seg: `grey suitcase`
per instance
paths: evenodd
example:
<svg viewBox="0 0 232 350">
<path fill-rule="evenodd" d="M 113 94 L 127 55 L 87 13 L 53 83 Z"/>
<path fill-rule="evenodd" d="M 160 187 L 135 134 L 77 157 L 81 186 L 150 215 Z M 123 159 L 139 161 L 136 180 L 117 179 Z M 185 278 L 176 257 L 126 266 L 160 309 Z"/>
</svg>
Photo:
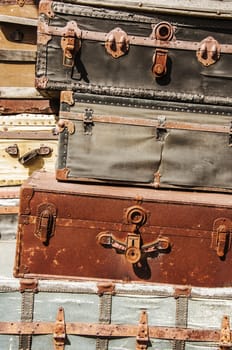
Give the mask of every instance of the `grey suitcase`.
<svg viewBox="0 0 232 350">
<path fill-rule="evenodd" d="M 94 181 L 105 183 L 137 185 L 158 188 L 173 188 L 232 192 L 232 160 L 231 117 L 225 113 L 217 114 L 193 113 L 186 111 L 164 111 L 159 109 L 147 100 L 139 100 L 133 99 L 83 95 L 64 91 L 61 95 L 60 119 L 58 123 L 59 138 L 58 147 L 58 158 L 56 174 L 57 179 L 63 181 Z"/>
</svg>

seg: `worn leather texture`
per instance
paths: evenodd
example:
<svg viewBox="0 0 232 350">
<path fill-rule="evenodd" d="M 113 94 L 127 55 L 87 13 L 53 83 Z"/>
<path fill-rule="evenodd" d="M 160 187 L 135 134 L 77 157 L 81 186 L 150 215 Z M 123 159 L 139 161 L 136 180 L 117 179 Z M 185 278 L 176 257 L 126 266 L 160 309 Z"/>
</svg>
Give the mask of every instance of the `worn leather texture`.
<svg viewBox="0 0 232 350">
<path fill-rule="evenodd" d="M 40 278 L 56 277 L 71 279 L 92 279 L 131 282 L 162 283 L 204 287 L 228 287 L 232 285 L 231 266 L 231 249 L 230 242 L 232 199 L 230 194 L 206 193 L 187 191 L 170 191 L 128 186 L 110 186 L 56 182 L 54 172 L 35 172 L 21 187 L 21 195 L 14 276 L 27 278 L 34 276 Z"/>
</svg>

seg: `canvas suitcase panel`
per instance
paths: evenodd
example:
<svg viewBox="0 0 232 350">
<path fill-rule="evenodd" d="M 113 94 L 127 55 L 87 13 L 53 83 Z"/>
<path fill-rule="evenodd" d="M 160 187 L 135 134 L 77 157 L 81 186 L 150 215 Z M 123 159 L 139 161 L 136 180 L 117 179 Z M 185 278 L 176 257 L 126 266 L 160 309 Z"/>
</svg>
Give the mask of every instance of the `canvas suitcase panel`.
<svg viewBox="0 0 232 350">
<path fill-rule="evenodd" d="M 10 115 L 4 115 L 0 116 L 0 121 L 1 125 L 0 132 L 0 162 L 1 166 L 0 179 L 0 186 L 18 185 L 22 183 L 33 171 L 44 168 L 51 171 L 55 170 L 55 165 L 57 154 L 57 135 L 53 134 L 55 123 L 55 118 L 54 114 L 45 115 L 37 114 L 27 114 Z M 7 104 L 7 108 L 12 104 Z"/>
<path fill-rule="evenodd" d="M 230 44 L 231 30 L 227 15 L 231 9 L 229 5 L 222 2 L 214 2 L 208 11 L 191 11 L 192 7 L 179 8 L 174 3 L 172 11 L 169 6 L 166 10 L 151 5 L 147 8 L 142 6 L 138 9 L 133 1 L 119 2 L 110 9 L 108 2 L 101 2 L 101 9 L 96 5 L 91 7 L 91 2 L 75 2 L 71 4 L 57 1 L 43 0 L 40 4 L 38 30 L 38 50 L 36 70 L 36 86 L 41 89 L 50 90 L 63 90 L 72 89 L 82 92 L 147 98 L 172 101 L 188 102 L 192 104 L 226 105 L 231 106 L 231 99 L 228 93 L 232 84 L 230 69 L 230 55 L 232 48 Z M 215 14 L 221 12 L 223 17 Z"/>
<path fill-rule="evenodd" d="M 80 184 L 60 183 L 55 180 L 53 173 L 35 172 L 21 187 L 21 198 L 15 267 L 15 276 L 20 277 L 38 276 L 45 279 L 49 276 L 76 279 L 91 278 L 130 281 L 184 284 L 199 286 L 211 286 L 216 287 L 231 286 L 232 276 L 230 272 L 231 258 L 231 194 L 198 193 L 171 191 L 156 191 L 149 189 L 126 187 L 97 186 Z"/>
<path fill-rule="evenodd" d="M 59 138 L 58 159 L 56 175 L 58 180 L 69 181 L 99 181 L 107 183 L 123 183 L 161 188 L 170 188 L 193 189 L 232 192 L 232 177 L 231 116 L 222 111 L 221 115 L 215 114 L 209 114 L 174 111 L 160 111 L 156 105 L 145 101 L 110 98 L 95 96 L 90 104 L 87 95 L 73 94 L 62 92 L 61 97 L 60 119 L 58 124 Z"/>
</svg>

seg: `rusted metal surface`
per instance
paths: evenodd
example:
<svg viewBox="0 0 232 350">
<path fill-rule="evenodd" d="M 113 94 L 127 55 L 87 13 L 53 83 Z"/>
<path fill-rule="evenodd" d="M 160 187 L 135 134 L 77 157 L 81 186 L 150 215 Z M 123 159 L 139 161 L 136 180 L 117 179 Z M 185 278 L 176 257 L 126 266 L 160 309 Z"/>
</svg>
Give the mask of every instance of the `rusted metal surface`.
<svg viewBox="0 0 232 350">
<path fill-rule="evenodd" d="M 25 292 L 26 290 L 29 291 L 29 290 L 35 292 L 39 291 L 38 290 L 38 281 L 35 279 L 21 279 L 20 282 L 20 287 L 19 289 L 21 293 Z"/>
<path fill-rule="evenodd" d="M 55 350 L 64 350 L 65 346 L 66 335 L 66 331 L 64 315 L 64 309 L 61 307 L 60 307 L 57 314 L 57 318 L 56 320 L 54 332 L 53 336 L 54 340 L 54 344 Z"/>
<path fill-rule="evenodd" d="M 138 333 L 136 339 L 136 350 L 145 350 L 148 348 L 149 344 L 149 333 L 148 320 L 148 316 L 146 311 L 142 311 L 140 315 L 139 325 L 138 329 Z"/>
<path fill-rule="evenodd" d="M 220 253 L 224 234 L 229 241 L 231 237 L 231 213 L 232 202 L 231 195 L 207 193 L 198 193 L 171 191 L 157 191 L 142 188 L 99 186 L 56 182 L 53 173 L 37 172 L 22 186 L 20 214 L 17 241 L 17 250 L 14 273 L 16 277 L 32 277 L 39 276 L 44 279 L 50 276 L 55 278 L 74 279 L 92 278 L 96 279 L 160 283 L 169 283 L 208 287 L 223 287 L 232 285 L 232 279 L 228 274 L 231 265 L 232 253 L 228 244 L 224 243 L 224 253 L 223 258 L 216 253 L 211 241 L 215 231 L 215 220 L 221 220 L 225 223 L 229 223 L 229 230 L 219 230 L 218 248 Z M 52 204 L 57 210 L 55 216 L 42 216 L 38 215 L 39 208 Z M 133 206 L 139 206 L 143 211 L 136 210 L 132 216 L 128 214 Z M 146 222 L 142 213 L 149 213 Z M 37 232 L 41 232 L 39 240 Z"/>
<path fill-rule="evenodd" d="M 29 99 L 12 99 L 14 98 L 2 99 L 1 97 L 0 102 L 0 112 L 2 115 L 6 115 L 20 113 L 29 113 L 50 114 L 57 114 L 59 109 L 55 101 L 51 100 L 43 99 L 35 99 L 37 100 Z"/>
<path fill-rule="evenodd" d="M 96 115 L 93 112 L 92 117 L 92 122 L 106 123 L 119 124 L 131 125 L 146 126 L 152 126 L 156 127 L 160 129 L 171 129 L 188 130 L 208 132 L 222 133 L 226 133 L 229 135 L 231 132 L 231 123 L 228 123 L 228 125 L 223 125 L 199 123 L 178 121 L 174 121 L 168 120 L 168 114 L 166 118 L 165 114 L 159 116 L 153 119 L 137 118 L 136 117 L 132 118 L 127 118 L 119 116 L 111 115 Z M 80 113 L 68 112 L 62 111 L 62 117 L 64 120 L 63 124 L 67 123 L 71 123 L 71 120 L 78 120 L 83 121 L 85 118 L 85 114 Z M 60 123 L 62 122 L 62 118 L 59 122 Z"/>
<path fill-rule="evenodd" d="M 106 37 L 105 47 L 107 52 L 114 58 L 118 58 L 126 54 L 129 50 L 129 41 L 127 33 L 120 28 L 118 27 L 110 31 Z"/>
<path fill-rule="evenodd" d="M 231 339 L 232 340 L 230 328 L 230 319 L 227 315 L 223 317 L 222 322 L 220 338 L 220 350 L 224 350 L 232 347 L 232 343 Z"/>
<path fill-rule="evenodd" d="M 66 322 L 65 325 L 66 334 L 86 336 L 99 336 L 112 338 L 121 337 L 137 337 L 142 327 L 135 325 L 121 325 L 108 324 L 80 323 L 76 322 L 70 323 Z M 148 329 L 150 338 L 166 339 L 172 340 L 174 339 L 201 342 L 199 341 L 212 342 L 219 342 L 220 338 L 220 329 L 206 329 L 202 330 L 200 329 L 161 327 L 149 326 Z M 0 334 L 32 334 L 36 335 L 53 334 L 54 330 L 60 323 L 64 323 L 61 321 L 55 324 L 51 322 L 0 322 Z M 146 324 L 142 324 L 143 327 L 146 327 Z M 55 337 L 56 339 L 56 332 Z"/>
<path fill-rule="evenodd" d="M 120 32 L 124 39 L 122 42 L 125 42 L 124 46 L 126 46 L 126 53 L 129 49 L 129 45 L 133 45 L 144 46 L 154 48 L 166 49 L 185 50 L 195 51 L 200 50 L 201 52 L 203 43 L 195 41 L 173 40 L 161 40 L 153 37 L 153 32 L 151 27 L 151 35 L 147 37 L 132 35 L 125 33 L 121 33 L 119 28 L 113 29 L 113 33 Z M 108 43 L 115 39 L 108 40 L 112 35 L 112 33 L 100 32 L 88 30 L 83 30 L 79 27 L 77 27 L 78 36 L 77 37 L 83 40 L 90 40 L 104 42 Z M 39 31 L 38 35 L 58 36 L 62 37 L 66 32 L 66 27 L 61 28 L 57 27 L 52 27 L 45 23 L 39 23 Z M 232 44 L 219 44 L 212 36 L 210 39 L 210 43 L 207 42 L 207 46 L 208 52 L 211 52 L 211 42 L 215 43 L 217 49 L 217 53 L 219 52 L 219 48 L 221 53 L 232 53 Z M 213 64 L 210 60 L 206 65 Z M 42 43 L 40 39 L 39 38 L 39 43 Z M 107 51 L 108 49 L 108 44 L 107 45 Z M 205 40 L 208 40 L 206 37 Z"/>
</svg>

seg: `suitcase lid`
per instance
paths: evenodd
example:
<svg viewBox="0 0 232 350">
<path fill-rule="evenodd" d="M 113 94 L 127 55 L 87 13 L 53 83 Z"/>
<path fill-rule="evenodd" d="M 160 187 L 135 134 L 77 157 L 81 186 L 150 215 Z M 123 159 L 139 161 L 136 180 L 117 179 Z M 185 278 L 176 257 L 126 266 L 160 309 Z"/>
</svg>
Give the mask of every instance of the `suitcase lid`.
<svg viewBox="0 0 232 350">
<path fill-rule="evenodd" d="M 149 189 L 145 188 L 120 186 L 110 186 L 87 184 L 68 183 L 56 181 L 54 173 L 43 171 L 35 171 L 24 183 L 21 187 L 21 196 L 25 189 L 25 193 L 31 192 L 31 196 L 28 197 L 29 201 L 32 196 L 34 191 L 59 193 L 92 197 L 134 199 L 142 198 L 151 201 L 177 203 L 193 205 L 199 205 L 215 207 L 232 207 L 232 198 L 231 194 L 217 193 L 207 193 L 183 191 L 163 190 Z"/>
</svg>

